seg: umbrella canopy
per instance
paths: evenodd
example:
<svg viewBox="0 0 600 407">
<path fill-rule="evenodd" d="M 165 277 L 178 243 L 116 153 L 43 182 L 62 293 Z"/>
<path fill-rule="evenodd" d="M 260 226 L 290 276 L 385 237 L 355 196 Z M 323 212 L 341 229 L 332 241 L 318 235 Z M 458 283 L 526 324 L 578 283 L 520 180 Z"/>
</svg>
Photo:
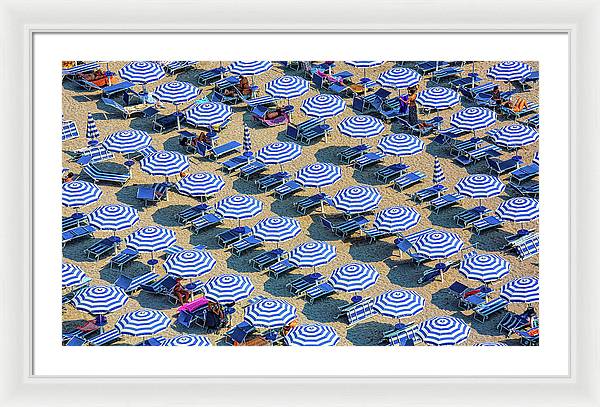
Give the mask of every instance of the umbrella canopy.
<svg viewBox="0 0 600 407">
<path fill-rule="evenodd" d="M 428 344 L 437 346 L 446 345 L 455 345 L 464 341 L 468 338 L 471 329 L 470 326 L 460 319 L 454 317 L 438 316 L 427 320 L 419 325 L 418 335 L 422 337 L 423 341 Z"/>
<path fill-rule="evenodd" d="M 99 133 L 95 120 L 94 120 L 91 112 L 88 112 L 87 121 L 86 138 L 90 140 L 94 140 L 99 138 L 100 134 Z"/>
<path fill-rule="evenodd" d="M 110 151 L 125 154 L 135 152 L 151 144 L 152 139 L 150 135 L 144 131 L 131 129 L 127 130 L 118 131 L 109 135 L 102 143 L 105 148 Z"/>
<path fill-rule="evenodd" d="M 424 148 L 424 142 L 418 138 L 411 135 L 401 133 L 399 134 L 392 134 L 381 138 L 378 143 L 377 148 L 385 154 L 397 156 L 408 156 L 417 154 L 422 152 Z"/>
<path fill-rule="evenodd" d="M 523 277 L 510 281 L 502 286 L 500 292 L 500 296 L 511 302 L 517 302 L 530 303 L 539 301 L 539 281 L 537 277 Z"/>
<path fill-rule="evenodd" d="M 278 242 L 291 239 L 299 235 L 301 231 L 300 223 L 295 219 L 284 217 L 268 217 L 258 222 L 253 228 L 253 232 L 254 236 L 265 241 L 271 241 Z"/>
<path fill-rule="evenodd" d="M 351 116 L 344 119 L 338 124 L 338 129 L 340 133 L 353 138 L 368 138 L 377 136 L 385 129 L 384 125 L 379 119 L 366 115 L 358 115 L 356 116 Z"/>
<path fill-rule="evenodd" d="M 256 159 L 265 164 L 281 164 L 298 158 L 302 153 L 302 149 L 300 145 L 292 142 L 274 142 L 276 143 L 267 144 L 256 152 Z"/>
<path fill-rule="evenodd" d="M 204 336 L 192 334 L 182 334 L 166 340 L 161 346 L 189 346 L 193 347 L 198 346 L 212 346 L 210 340 Z"/>
<path fill-rule="evenodd" d="M 526 222 L 534 220 L 539 217 L 539 202 L 537 199 L 526 197 L 517 197 L 515 198 L 511 198 L 501 203 L 497 208 L 496 212 L 503 220 L 515 222 Z"/>
<path fill-rule="evenodd" d="M 519 124 L 513 124 L 505 126 L 494 132 L 490 132 L 493 140 L 499 145 L 509 148 L 518 148 L 535 142 L 539 139 L 539 135 L 537 131 L 530 127 Z"/>
<path fill-rule="evenodd" d="M 446 180 L 445 176 L 440 162 L 438 157 L 435 157 L 434 164 L 433 176 L 432 179 L 434 184 L 436 185 L 440 184 Z"/>
<path fill-rule="evenodd" d="M 152 252 L 163 250 L 176 243 L 176 235 L 174 231 L 160 226 L 146 226 L 137 230 L 126 237 L 126 245 L 141 252 Z"/>
<path fill-rule="evenodd" d="M 211 127 L 216 127 L 221 126 L 226 122 L 227 122 L 233 113 L 230 107 L 224 104 L 216 102 L 205 102 L 203 103 L 195 104 L 193 107 L 186 111 L 186 121 L 196 126 Z"/>
<path fill-rule="evenodd" d="M 263 208 L 263 203 L 259 200 L 251 196 L 243 195 L 234 195 L 224 198 L 215 204 L 215 213 L 227 219 L 238 219 L 238 220 L 250 218 L 260 213 Z"/>
<path fill-rule="evenodd" d="M 141 160 L 140 165 L 143 171 L 151 175 L 155 175 L 172 176 L 180 173 L 189 167 L 189 162 L 187 157 L 179 152 L 171 151 L 158 151 Z"/>
<path fill-rule="evenodd" d="M 428 88 L 418 93 L 416 100 L 417 103 L 424 107 L 436 109 L 445 109 L 454 106 L 460 102 L 460 95 L 456 91 L 443 87 L 431 87 L 433 88 Z"/>
<path fill-rule="evenodd" d="M 83 181 L 74 181 L 70 182 L 62 183 L 62 205 L 68 207 L 76 207 L 76 208 L 90 204 L 98 201 L 102 193 L 102 190 L 94 184 Z"/>
<path fill-rule="evenodd" d="M 495 65 L 488 69 L 487 74 L 490 78 L 495 79 L 501 81 L 513 81 L 520 80 L 528 76 L 532 71 L 531 66 L 522 62 L 516 61 L 504 61 Z"/>
<path fill-rule="evenodd" d="M 143 336 L 152 335 L 164 330 L 170 325 L 171 321 L 167 315 L 160 311 L 152 309 L 139 309 L 121 316 L 115 324 L 115 328 L 119 330 L 122 334 L 126 334 L 134 336 Z"/>
<path fill-rule="evenodd" d="M 394 318 L 403 318 L 413 316 L 419 313 L 424 309 L 425 301 L 419 294 L 412 290 L 390 290 L 374 298 L 373 308 L 382 315 Z"/>
<path fill-rule="evenodd" d="M 279 98 L 292 99 L 303 95 L 309 91 L 310 85 L 308 81 L 303 78 L 296 76 L 289 76 L 285 75 L 269 82 L 265 86 L 266 93 L 275 98 Z"/>
<path fill-rule="evenodd" d="M 203 250 L 191 249 L 193 250 L 184 250 L 171 255 L 166 260 L 163 265 L 166 273 L 181 278 L 194 278 L 202 276 L 210 272 L 216 266 L 216 261 L 210 253 Z"/>
<path fill-rule="evenodd" d="M 468 107 L 470 108 L 463 109 L 455 113 L 451 116 L 450 125 L 465 130 L 474 131 L 486 128 L 492 125 L 496 122 L 496 113 L 489 109 L 481 107 Z"/>
<path fill-rule="evenodd" d="M 537 165 L 539 165 L 539 151 L 536 151 L 532 160 L 532 164 L 533 163 Z"/>
<path fill-rule="evenodd" d="M 422 255 L 430 259 L 441 259 L 446 258 L 459 252 L 462 248 L 464 244 L 458 235 L 454 233 L 443 231 L 435 231 L 425 234 L 415 241 L 413 245 L 417 253 Z"/>
<path fill-rule="evenodd" d="M 292 346 L 334 346 L 338 343 L 340 339 L 334 328 L 327 325 L 314 323 L 315 324 L 307 324 L 299 325 L 291 329 L 285 337 L 284 339 L 287 345 Z"/>
<path fill-rule="evenodd" d="M 378 189 L 369 186 L 359 185 L 345 188 L 337 192 L 333 198 L 332 201 L 335 208 L 349 214 L 367 212 L 376 208 L 381 201 L 382 197 Z"/>
<path fill-rule="evenodd" d="M 484 174 L 474 174 L 462 178 L 455 186 L 455 189 L 457 193 L 473 198 L 477 198 L 481 199 L 496 196 L 503 192 L 506 186 L 496 177 Z"/>
<path fill-rule="evenodd" d="M 248 126 L 244 122 L 244 127 L 243 146 L 244 156 L 251 157 L 252 157 L 253 153 L 252 152 L 252 145 L 250 133 Z"/>
<path fill-rule="evenodd" d="M 177 81 L 170 82 L 164 83 L 155 88 L 153 95 L 162 102 L 169 103 L 176 105 L 187 102 L 195 98 L 199 95 L 200 91 L 197 87 L 187 82 Z"/>
<path fill-rule="evenodd" d="M 391 69 L 380 74 L 377 82 L 383 87 L 398 89 L 406 88 L 414 86 L 418 84 L 421 79 L 421 75 L 415 71 L 408 68 L 401 67 Z"/>
<path fill-rule="evenodd" d="M 126 303 L 129 298 L 125 292 L 119 287 L 113 285 L 99 286 L 91 286 L 79 290 L 72 300 L 72 304 L 78 309 L 89 313 L 93 315 L 100 315 L 112 312 L 120 308 Z"/>
<path fill-rule="evenodd" d="M 509 346 L 504 343 L 496 342 L 483 342 L 475 344 L 472 346 Z"/>
<path fill-rule="evenodd" d="M 299 170 L 296 175 L 296 181 L 305 187 L 316 187 L 320 188 L 333 184 L 342 178 L 342 174 L 340 167 L 329 163 L 314 163 L 316 164 L 311 164 L 304 167 Z"/>
<path fill-rule="evenodd" d="M 191 196 L 211 196 L 222 190 L 225 185 L 225 181 L 218 175 L 212 172 L 200 172 L 192 174 L 186 176 L 176 183 L 176 187 L 179 192 L 188 194 Z"/>
<path fill-rule="evenodd" d="M 484 282 L 486 283 L 500 279 L 509 273 L 511 268 L 510 262 L 500 256 L 493 254 L 477 254 L 475 256 L 462 260 L 459 267 L 459 272 L 463 274 L 467 278 Z"/>
<path fill-rule="evenodd" d="M 344 111 L 346 107 L 346 104 L 340 96 L 328 94 L 320 94 L 303 100 L 301 107 L 301 111 L 307 115 L 307 116 L 316 117 L 323 119 L 334 117 L 338 115 Z"/>
<path fill-rule="evenodd" d="M 119 76 L 123 79 L 138 84 L 147 84 L 158 80 L 164 77 L 165 73 L 163 69 L 160 65 L 153 62 L 143 61 L 135 61 L 127 64 L 119 70 Z"/>
<path fill-rule="evenodd" d="M 335 269 L 328 280 L 334 289 L 349 292 L 355 292 L 367 289 L 375 284 L 379 278 L 379 274 L 375 267 L 369 264 L 355 262 L 353 263 L 349 263 Z"/>
<path fill-rule="evenodd" d="M 333 260 L 336 256 L 336 247 L 322 241 L 309 241 L 294 248 L 290 253 L 288 259 L 290 262 L 298 267 L 315 267 L 324 265 Z"/>
<path fill-rule="evenodd" d="M 224 304 L 230 304 L 239 301 L 248 297 L 254 289 L 254 286 L 248 277 L 237 274 L 224 274 L 210 278 L 206 283 L 203 288 L 206 298 L 211 301 Z"/>
<path fill-rule="evenodd" d="M 139 217 L 137 209 L 126 205 L 112 204 L 98 207 L 88 215 L 88 220 L 91 225 L 99 229 L 115 231 L 122 230 L 130 227 L 139 221 Z"/>
<path fill-rule="evenodd" d="M 350 66 L 360 68 L 367 68 L 374 67 L 382 65 L 385 61 L 343 61 Z"/>
<path fill-rule="evenodd" d="M 391 233 L 396 233 L 405 231 L 417 225 L 421 219 L 420 213 L 414 208 L 406 206 L 395 206 L 384 209 L 376 214 L 373 224 L 378 230 Z"/>
<path fill-rule="evenodd" d="M 81 284 L 86 275 L 85 273 L 79 266 L 68 263 L 62 263 L 62 288 L 69 287 Z"/>
<path fill-rule="evenodd" d="M 283 300 L 275 299 L 263 299 L 247 306 L 244 311 L 244 320 L 257 327 L 278 328 L 285 326 L 297 318 L 297 312 L 295 307 Z"/>
<path fill-rule="evenodd" d="M 246 76 L 251 76 L 260 74 L 265 72 L 272 68 L 272 63 L 269 61 L 235 61 L 228 66 L 229 71 L 234 74 Z"/>
</svg>

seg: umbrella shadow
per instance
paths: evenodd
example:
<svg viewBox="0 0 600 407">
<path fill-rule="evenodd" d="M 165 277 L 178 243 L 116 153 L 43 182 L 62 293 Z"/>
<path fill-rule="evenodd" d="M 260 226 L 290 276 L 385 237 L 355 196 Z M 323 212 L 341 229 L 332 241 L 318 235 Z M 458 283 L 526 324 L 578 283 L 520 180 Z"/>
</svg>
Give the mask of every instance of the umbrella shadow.
<svg viewBox="0 0 600 407">
<path fill-rule="evenodd" d="M 324 323 L 329 322 L 334 322 L 338 313 L 338 308 L 346 304 L 346 302 L 342 300 L 329 297 L 327 298 L 316 300 L 313 304 L 306 302 L 303 308 L 303 314 L 310 320 Z"/>
<path fill-rule="evenodd" d="M 493 252 L 500 252 L 504 246 L 506 242 L 505 238 L 511 234 L 501 229 L 496 229 L 494 230 L 483 231 L 481 235 L 479 235 L 472 233 L 470 239 L 469 237 L 469 242 L 477 247 L 478 249 Z"/>
<path fill-rule="evenodd" d="M 438 307 L 439 309 L 444 310 L 451 311 L 455 312 L 458 311 L 458 306 L 456 298 L 451 295 L 447 288 L 448 287 L 444 287 L 433 293 L 431 299 L 431 303 Z"/>
<path fill-rule="evenodd" d="M 383 337 L 383 333 L 393 328 L 391 324 L 382 323 L 380 322 L 371 321 L 365 323 L 359 324 L 352 327 L 347 330 L 347 337 L 348 341 L 357 346 L 377 346 Z"/>
<path fill-rule="evenodd" d="M 374 174 L 379 168 L 382 168 L 382 166 L 377 166 L 367 170 L 360 171 L 355 169 L 352 176 L 358 183 L 366 185 L 380 185 L 380 182 L 376 178 Z"/>
<path fill-rule="evenodd" d="M 349 249 L 349 253 L 353 260 L 369 263 L 370 262 L 379 262 L 391 257 L 393 253 L 393 246 L 381 241 L 377 241 L 373 243 L 352 244 Z"/>
<path fill-rule="evenodd" d="M 248 251 L 240 256 L 236 256 L 232 254 L 230 254 L 226 261 L 227 267 L 239 273 L 244 273 L 257 272 L 249 264 L 248 260 L 256 255 L 256 251 Z"/>
<path fill-rule="evenodd" d="M 290 282 L 302 277 L 302 274 L 291 273 L 293 274 L 283 275 L 276 279 L 272 277 L 266 280 L 264 284 L 264 290 L 270 294 L 277 297 L 293 297 L 286 286 Z"/>
<path fill-rule="evenodd" d="M 324 163 L 331 163 L 338 164 L 337 154 L 349 147 L 341 146 L 328 146 L 323 148 L 322 148 L 315 152 L 315 158 L 317 162 Z"/>
<path fill-rule="evenodd" d="M 178 151 L 185 155 L 187 155 L 186 151 L 183 148 L 179 143 L 179 136 L 173 136 L 164 141 L 163 146 L 163 150 L 174 151 Z"/>
<path fill-rule="evenodd" d="M 171 309 L 176 306 L 171 303 L 166 295 L 154 294 L 143 291 L 140 291 L 138 295 L 133 298 L 137 301 L 141 308 L 145 308 L 159 310 L 166 310 Z"/>
<path fill-rule="evenodd" d="M 124 187 L 117 191 L 115 195 L 116 195 L 117 201 L 140 210 L 144 210 L 143 202 L 137 199 L 137 193 L 138 185 L 130 185 Z"/>
<path fill-rule="evenodd" d="M 232 186 L 235 191 L 241 194 L 250 195 L 258 195 L 261 193 L 254 183 L 253 179 L 248 181 L 242 178 L 238 178 L 232 182 Z"/>
<path fill-rule="evenodd" d="M 174 80 L 183 82 L 187 82 L 195 86 L 197 86 L 197 80 L 198 71 L 195 67 L 191 67 L 191 68 L 181 72 L 177 74 Z"/>
<path fill-rule="evenodd" d="M 429 215 L 428 218 L 432 225 L 437 226 L 443 227 L 447 229 L 453 229 L 460 228 L 454 219 L 454 216 L 465 209 L 461 207 L 452 207 L 444 210 L 438 214 L 432 211 Z"/>
<path fill-rule="evenodd" d="M 311 215 L 312 221 L 308 228 L 306 228 L 306 232 L 312 239 L 320 241 L 337 241 L 341 239 L 332 232 L 326 229 L 322 224 L 319 215 Z"/>
<path fill-rule="evenodd" d="M 206 250 L 218 250 L 223 248 L 218 244 L 216 237 L 215 236 L 230 229 L 220 227 L 202 230 L 198 233 L 192 233 L 189 241 L 192 246 L 202 245 L 206 246 Z"/>
<path fill-rule="evenodd" d="M 67 243 L 66 247 L 63 250 L 63 257 L 67 259 L 71 260 L 75 262 L 81 262 L 90 263 L 95 262 L 95 260 L 88 258 L 84 251 L 86 249 L 90 247 L 96 243 L 102 240 L 101 238 L 89 238 L 75 241 Z"/>
<path fill-rule="evenodd" d="M 398 257 L 395 259 L 389 258 L 383 262 L 390 268 L 387 276 L 390 282 L 398 286 L 408 288 L 413 288 L 422 286 L 418 281 L 422 274 L 421 270 L 411 262 L 407 260 L 403 260 Z"/>
<path fill-rule="evenodd" d="M 295 210 L 293 206 L 290 198 L 282 200 L 277 200 L 277 199 L 273 201 L 270 207 L 271 212 L 277 215 L 282 216 L 293 218 L 297 218 L 303 216 L 302 214 Z"/>
<path fill-rule="evenodd" d="M 174 227 L 181 226 L 179 222 L 176 221 L 176 215 L 180 212 L 189 207 L 185 205 L 171 205 L 164 207 L 157 210 L 151 215 L 154 222 L 160 225 L 167 227 Z"/>
</svg>

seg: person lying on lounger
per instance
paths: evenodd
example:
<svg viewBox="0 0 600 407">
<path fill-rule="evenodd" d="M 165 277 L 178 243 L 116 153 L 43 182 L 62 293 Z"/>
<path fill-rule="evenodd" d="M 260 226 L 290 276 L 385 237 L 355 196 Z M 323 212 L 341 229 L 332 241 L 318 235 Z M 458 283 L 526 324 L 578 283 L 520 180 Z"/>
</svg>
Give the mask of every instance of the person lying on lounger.
<svg viewBox="0 0 600 407">
<path fill-rule="evenodd" d="M 284 113 L 282 109 L 280 108 L 278 108 L 273 111 L 270 111 L 265 114 L 265 119 L 270 120 L 272 120 L 284 115 Z"/>
<path fill-rule="evenodd" d="M 178 299 L 182 305 L 185 304 L 190 301 L 191 297 L 191 293 L 184 288 L 181 283 L 182 279 L 177 279 L 175 285 L 173 289 L 173 292 Z"/>
<path fill-rule="evenodd" d="M 63 183 L 72 182 L 74 179 L 74 174 L 71 172 L 69 172 L 66 176 L 66 177 L 62 179 Z"/>
</svg>

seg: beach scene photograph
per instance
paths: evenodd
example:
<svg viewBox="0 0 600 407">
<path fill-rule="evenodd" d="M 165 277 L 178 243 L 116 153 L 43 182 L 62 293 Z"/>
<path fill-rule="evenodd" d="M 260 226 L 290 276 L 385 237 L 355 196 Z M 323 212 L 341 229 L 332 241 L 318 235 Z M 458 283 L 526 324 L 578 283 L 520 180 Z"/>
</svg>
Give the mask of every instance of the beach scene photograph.
<svg viewBox="0 0 600 407">
<path fill-rule="evenodd" d="M 539 296 L 539 243 L 539 61 L 432 61 L 62 61 L 62 345 L 72 346 L 539 346 Z"/>
</svg>

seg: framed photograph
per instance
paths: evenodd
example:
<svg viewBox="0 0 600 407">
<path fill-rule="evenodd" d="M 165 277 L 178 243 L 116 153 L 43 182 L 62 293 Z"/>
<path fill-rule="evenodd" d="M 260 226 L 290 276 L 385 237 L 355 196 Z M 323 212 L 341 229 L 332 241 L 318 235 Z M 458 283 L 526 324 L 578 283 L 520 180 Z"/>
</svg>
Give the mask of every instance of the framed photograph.
<svg viewBox="0 0 600 407">
<path fill-rule="evenodd" d="M 59 2 L 38 2 L 33 10 L 17 3 L 2 4 L 3 32 L 6 40 L 5 81 L 5 173 L 4 215 L 5 289 L 2 390 L 3 405 L 138 404 L 276 404 L 392 405 L 402 401 L 422 404 L 492 404 L 598 405 L 598 345 L 593 260 L 595 119 L 597 10 L 591 2 L 558 2 L 546 10 L 530 2 L 472 5 L 456 0 L 450 8 L 427 4 L 378 4 L 352 4 L 340 10 L 327 4 L 278 5 L 270 2 L 246 6 L 251 24 L 235 21 L 225 7 L 212 3 L 104 4 L 97 14 Z"/>
</svg>

